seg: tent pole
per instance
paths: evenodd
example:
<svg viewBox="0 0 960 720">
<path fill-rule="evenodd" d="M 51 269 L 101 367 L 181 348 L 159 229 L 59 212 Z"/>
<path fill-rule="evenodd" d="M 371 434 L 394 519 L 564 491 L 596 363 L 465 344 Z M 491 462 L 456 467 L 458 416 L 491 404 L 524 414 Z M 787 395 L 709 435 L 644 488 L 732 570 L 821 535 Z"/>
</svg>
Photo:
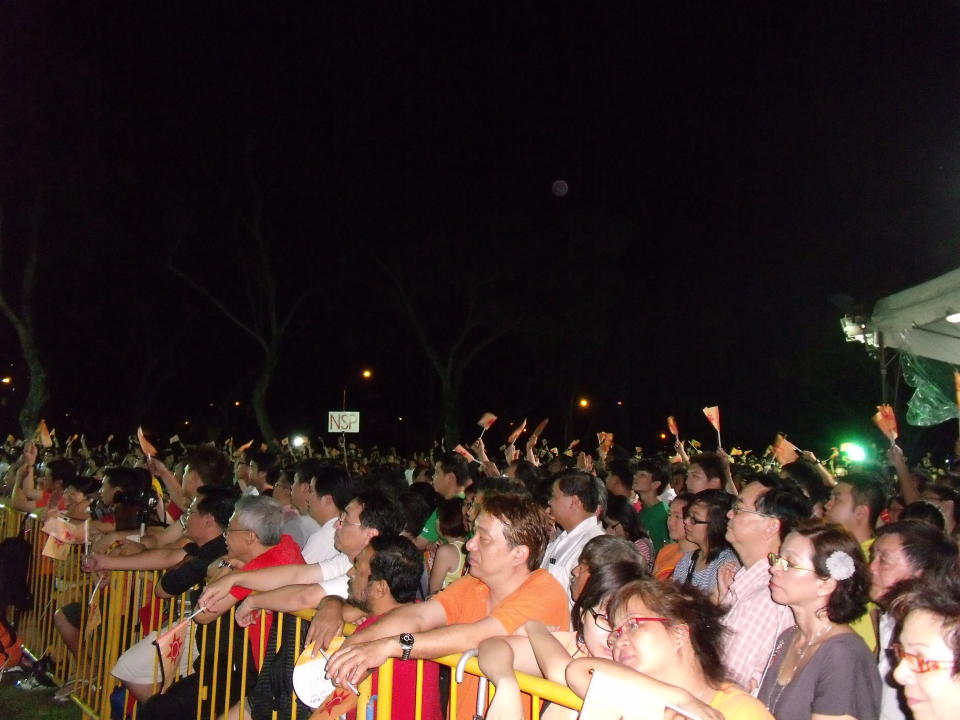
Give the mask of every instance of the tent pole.
<svg viewBox="0 0 960 720">
<path fill-rule="evenodd" d="M 882 332 L 877 331 L 877 340 L 879 352 L 881 389 L 881 404 L 888 404 L 887 393 L 887 370 L 886 351 Z"/>
</svg>

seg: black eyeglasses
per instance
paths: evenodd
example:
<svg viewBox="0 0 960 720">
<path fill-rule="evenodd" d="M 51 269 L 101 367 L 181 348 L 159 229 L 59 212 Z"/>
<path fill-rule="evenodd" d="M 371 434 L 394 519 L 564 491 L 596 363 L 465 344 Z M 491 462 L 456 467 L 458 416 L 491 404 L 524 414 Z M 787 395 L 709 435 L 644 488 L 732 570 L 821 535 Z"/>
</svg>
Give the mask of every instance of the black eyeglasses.
<svg viewBox="0 0 960 720">
<path fill-rule="evenodd" d="M 695 525 L 709 524 L 710 520 L 702 520 L 698 519 L 691 515 L 688 515 L 683 518 L 683 522 L 686 524 Z"/>
<path fill-rule="evenodd" d="M 608 632 L 613 630 L 612 624 L 607 616 L 598 612 L 591 608 L 588 611 L 599 629 Z"/>
</svg>

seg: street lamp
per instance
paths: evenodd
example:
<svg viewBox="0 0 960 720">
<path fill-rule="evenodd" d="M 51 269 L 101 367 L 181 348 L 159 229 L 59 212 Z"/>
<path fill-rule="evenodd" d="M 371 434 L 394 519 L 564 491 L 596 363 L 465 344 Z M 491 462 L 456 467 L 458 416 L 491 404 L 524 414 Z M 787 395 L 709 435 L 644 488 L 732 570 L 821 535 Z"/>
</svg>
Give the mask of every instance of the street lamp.
<svg viewBox="0 0 960 720">
<path fill-rule="evenodd" d="M 579 399 L 578 403 L 581 408 L 585 408 L 589 407 L 589 401 L 587 398 L 583 397 Z"/>
</svg>

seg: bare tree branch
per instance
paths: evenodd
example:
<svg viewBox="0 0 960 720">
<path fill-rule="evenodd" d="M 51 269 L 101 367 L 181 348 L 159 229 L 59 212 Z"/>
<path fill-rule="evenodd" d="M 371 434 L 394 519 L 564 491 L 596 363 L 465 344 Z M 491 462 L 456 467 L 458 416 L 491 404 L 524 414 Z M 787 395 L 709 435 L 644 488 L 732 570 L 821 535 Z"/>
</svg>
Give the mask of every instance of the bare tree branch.
<svg viewBox="0 0 960 720">
<path fill-rule="evenodd" d="M 265 352 L 269 352 L 270 348 L 264 337 L 236 315 L 217 297 L 209 290 L 177 267 L 173 262 L 172 258 L 168 258 L 167 266 L 170 271 L 197 292 L 205 297 L 227 317 L 232 322 L 247 333 Z"/>
</svg>

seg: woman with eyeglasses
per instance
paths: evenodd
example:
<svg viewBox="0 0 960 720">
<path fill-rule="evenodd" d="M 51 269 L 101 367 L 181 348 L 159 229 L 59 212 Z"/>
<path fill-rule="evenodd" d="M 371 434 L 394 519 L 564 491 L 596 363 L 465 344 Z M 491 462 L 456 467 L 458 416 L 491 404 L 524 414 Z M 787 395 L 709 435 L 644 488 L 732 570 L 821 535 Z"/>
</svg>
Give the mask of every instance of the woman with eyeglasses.
<svg viewBox="0 0 960 720">
<path fill-rule="evenodd" d="M 714 602 L 719 602 L 718 573 L 720 567 L 729 563 L 739 566 L 738 558 L 726 539 L 727 514 L 736 498 L 725 491 L 709 489 L 696 493 L 684 512 L 684 525 L 685 537 L 696 546 L 695 550 L 684 554 L 675 567 L 672 576 L 674 582 L 681 585 L 691 585 L 701 590 Z"/>
<path fill-rule="evenodd" d="M 818 720 L 839 719 L 875 720 L 879 714 L 881 688 L 875 658 L 859 635 L 852 631 L 848 624 L 865 613 L 870 583 L 869 571 L 858 541 L 843 526 L 808 520 L 800 524 L 786 536 L 779 553 L 770 553 L 770 587 L 772 600 L 791 607 L 796 625 L 782 633 L 761 684 L 758 697 L 778 720 Z"/>
<path fill-rule="evenodd" d="M 955 572 L 949 576 L 926 579 L 909 592 L 898 597 L 891 606 L 891 611 L 900 626 L 899 642 L 892 645 L 897 664 L 892 675 L 903 688 L 907 704 L 915 720 L 955 720 L 960 717 L 960 583 Z"/>
<path fill-rule="evenodd" d="M 607 637 L 613 658 L 587 657 L 573 660 L 566 668 L 566 683 L 577 695 L 589 701 L 588 690 L 593 678 L 602 675 L 616 695 L 616 705 L 623 709 L 658 704 L 704 720 L 773 720 L 761 703 L 735 684 L 728 682 L 719 652 L 725 631 L 720 621 L 724 611 L 712 603 L 696 588 L 660 582 L 652 578 L 642 578 L 627 584 L 611 597 L 607 610 L 614 629 Z"/>
<path fill-rule="evenodd" d="M 519 671 L 565 684 L 565 667 L 576 657 L 611 657 L 608 635 L 612 627 L 606 613 L 609 599 L 622 586 L 645 576 L 644 567 L 637 562 L 619 561 L 598 568 L 592 572 L 571 612 L 573 632 L 551 632 L 541 621 L 529 620 L 517 631 L 527 636 L 518 635 L 488 639 L 480 645 L 479 663 L 482 671 L 495 684 L 496 692 L 486 715 L 486 720 L 515 720 L 524 715 L 519 687 L 514 672 Z M 540 716 L 546 720 L 577 717 L 577 712 L 552 704 Z"/>
</svg>

